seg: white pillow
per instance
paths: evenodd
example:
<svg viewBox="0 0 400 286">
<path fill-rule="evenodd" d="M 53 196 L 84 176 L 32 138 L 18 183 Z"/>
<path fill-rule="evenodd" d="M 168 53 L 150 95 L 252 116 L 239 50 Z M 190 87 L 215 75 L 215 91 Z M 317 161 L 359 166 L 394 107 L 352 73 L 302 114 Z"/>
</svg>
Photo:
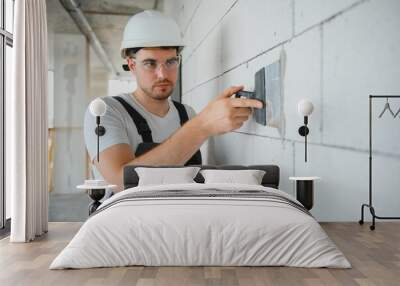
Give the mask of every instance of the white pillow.
<svg viewBox="0 0 400 286">
<path fill-rule="evenodd" d="M 262 179 L 266 172 L 262 170 L 229 170 L 209 169 L 199 171 L 204 178 L 206 183 L 233 183 L 240 184 L 257 185 L 261 185 Z"/>
<path fill-rule="evenodd" d="M 194 179 L 199 171 L 201 167 L 184 167 L 176 168 L 170 167 L 166 168 L 138 167 L 134 169 L 138 175 L 139 179 L 138 186 L 154 185 L 175 184 L 191 183 L 195 183 Z"/>
</svg>

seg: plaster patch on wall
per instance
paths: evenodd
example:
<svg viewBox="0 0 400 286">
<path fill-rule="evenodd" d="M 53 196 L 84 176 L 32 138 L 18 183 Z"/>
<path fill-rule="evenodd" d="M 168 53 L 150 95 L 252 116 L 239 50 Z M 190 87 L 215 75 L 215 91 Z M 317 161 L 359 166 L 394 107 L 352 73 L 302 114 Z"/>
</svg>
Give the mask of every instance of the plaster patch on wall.
<svg viewBox="0 0 400 286">
<path fill-rule="evenodd" d="M 265 77 L 266 99 L 267 123 L 268 126 L 276 128 L 280 128 L 282 106 L 281 101 L 281 86 L 282 86 L 281 82 L 280 61 L 275 62 L 270 64 L 265 67 Z"/>
</svg>

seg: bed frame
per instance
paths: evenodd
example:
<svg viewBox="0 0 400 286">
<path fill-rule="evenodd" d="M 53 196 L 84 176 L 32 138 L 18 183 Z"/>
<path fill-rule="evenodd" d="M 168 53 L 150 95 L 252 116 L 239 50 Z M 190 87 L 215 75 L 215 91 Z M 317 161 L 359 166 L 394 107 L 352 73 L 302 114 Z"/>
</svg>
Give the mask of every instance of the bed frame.
<svg viewBox="0 0 400 286">
<path fill-rule="evenodd" d="M 280 171 L 279 167 L 275 165 L 251 165 L 247 166 L 239 165 L 223 165 L 219 166 L 211 165 L 191 165 L 200 167 L 202 170 L 207 169 L 235 170 L 242 170 L 251 169 L 262 170 L 267 171 L 262 180 L 262 185 L 266 187 L 271 187 L 277 189 L 279 188 Z M 135 187 L 138 185 L 139 178 L 137 172 L 136 174 L 135 168 L 140 167 L 158 168 L 179 167 L 186 167 L 173 165 L 165 166 L 155 166 L 135 165 L 131 165 L 124 168 L 124 175 L 123 179 L 124 185 L 124 189 Z M 101 204 L 100 200 L 104 197 L 105 193 L 105 189 L 94 189 L 88 191 L 89 197 L 93 200 L 88 207 L 90 216 L 95 211 Z M 194 180 L 198 183 L 204 183 L 204 179 L 202 175 L 198 173 Z"/>
<path fill-rule="evenodd" d="M 262 170 L 267 171 L 262 180 L 262 185 L 267 187 L 271 187 L 277 189 L 279 188 L 280 170 L 277 165 L 251 165 L 247 166 L 241 165 L 223 165 L 219 166 L 211 165 L 193 165 L 201 168 L 202 170 L 207 169 L 237 170 L 242 170 L 251 169 Z M 152 168 L 156 167 L 160 168 L 167 167 L 185 167 L 183 166 L 153 166 L 135 165 L 131 165 L 124 168 L 124 175 L 123 179 L 124 183 L 124 189 L 135 187 L 138 185 L 139 178 L 137 173 L 135 171 L 135 167 L 148 167 Z M 204 183 L 204 179 L 200 173 L 193 179 L 198 183 Z"/>
</svg>

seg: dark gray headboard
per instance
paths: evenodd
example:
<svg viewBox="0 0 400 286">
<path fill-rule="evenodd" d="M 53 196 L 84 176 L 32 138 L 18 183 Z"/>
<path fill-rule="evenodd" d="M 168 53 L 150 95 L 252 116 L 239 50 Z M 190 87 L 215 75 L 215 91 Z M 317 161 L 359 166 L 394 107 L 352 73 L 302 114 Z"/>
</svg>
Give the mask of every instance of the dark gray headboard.
<svg viewBox="0 0 400 286">
<path fill-rule="evenodd" d="M 262 186 L 270 187 L 278 189 L 279 185 L 280 173 L 279 167 L 276 165 L 251 165 L 247 166 L 239 165 L 223 165 L 219 166 L 207 165 L 196 165 L 202 169 L 218 169 L 233 170 L 254 169 L 267 171 L 262 180 Z M 132 188 L 137 186 L 139 178 L 135 170 L 136 167 L 185 167 L 183 166 L 152 166 L 134 165 L 124 167 L 124 189 Z M 195 177 L 195 181 L 199 183 L 204 183 L 204 179 L 200 173 Z"/>
</svg>

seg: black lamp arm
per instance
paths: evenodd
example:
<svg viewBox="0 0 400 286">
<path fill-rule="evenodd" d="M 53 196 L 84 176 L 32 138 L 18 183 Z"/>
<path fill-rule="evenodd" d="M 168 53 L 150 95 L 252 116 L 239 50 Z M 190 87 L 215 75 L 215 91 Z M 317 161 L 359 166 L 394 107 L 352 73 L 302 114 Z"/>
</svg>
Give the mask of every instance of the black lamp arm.
<svg viewBox="0 0 400 286">
<path fill-rule="evenodd" d="M 307 135 L 309 134 L 309 130 L 307 126 L 308 124 L 308 116 L 304 116 L 304 125 L 300 127 L 298 131 L 301 136 L 305 137 L 305 162 L 307 162 Z"/>
<path fill-rule="evenodd" d="M 97 160 L 99 163 L 99 137 L 104 135 L 106 131 L 106 130 L 103 125 L 102 127 L 100 124 L 100 116 L 96 116 L 96 122 L 97 126 L 95 130 L 95 134 L 97 135 Z"/>
</svg>

